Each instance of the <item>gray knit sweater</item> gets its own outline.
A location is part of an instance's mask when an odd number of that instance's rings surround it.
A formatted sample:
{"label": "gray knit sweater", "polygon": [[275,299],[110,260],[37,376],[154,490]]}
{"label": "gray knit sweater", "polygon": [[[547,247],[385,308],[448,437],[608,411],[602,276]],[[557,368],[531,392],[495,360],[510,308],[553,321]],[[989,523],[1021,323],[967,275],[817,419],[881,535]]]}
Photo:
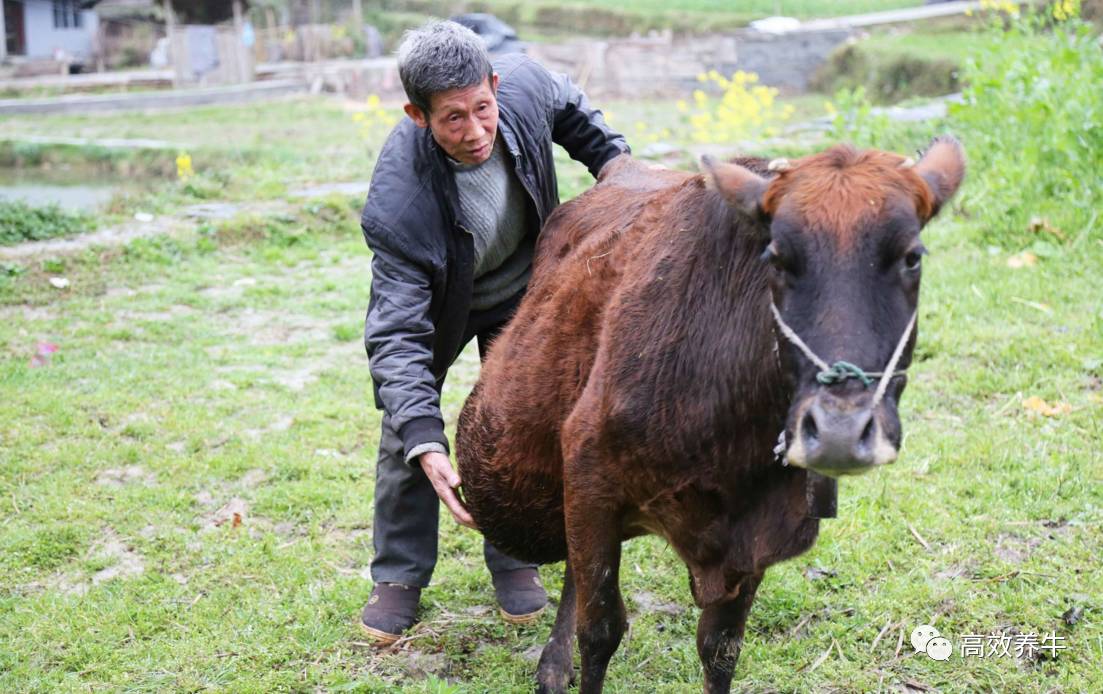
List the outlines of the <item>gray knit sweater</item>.
{"label": "gray knit sweater", "polygon": [[490,158],[481,164],[468,165],[450,160],[456,179],[462,211],[473,237],[475,258],[472,310],[487,310],[512,297],[525,287],[530,277],[534,250],[533,240],[525,238],[527,208],[527,195],[512,168],[512,160],[506,151],[501,137],[496,137]]}

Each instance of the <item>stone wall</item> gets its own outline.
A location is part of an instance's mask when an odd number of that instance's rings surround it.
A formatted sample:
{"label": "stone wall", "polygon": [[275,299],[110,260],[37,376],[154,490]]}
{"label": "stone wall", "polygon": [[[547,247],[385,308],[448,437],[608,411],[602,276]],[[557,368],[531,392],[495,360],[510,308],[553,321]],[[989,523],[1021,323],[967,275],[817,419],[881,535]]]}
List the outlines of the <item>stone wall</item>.
{"label": "stone wall", "polygon": [[851,33],[845,29],[827,29],[822,31],[794,32],[778,35],[766,34],[751,30],[706,37],[675,37],[669,33],[654,34],[647,37],[605,40],[580,40],[557,44],[531,44],[528,53],[553,70],[568,74],[590,94],[603,97],[623,97],[683,95],[698,87],[697,75],[714,69],[725,75],[741,70],[758,73],[761,83],[793,92],[804,91],[812,74]]}

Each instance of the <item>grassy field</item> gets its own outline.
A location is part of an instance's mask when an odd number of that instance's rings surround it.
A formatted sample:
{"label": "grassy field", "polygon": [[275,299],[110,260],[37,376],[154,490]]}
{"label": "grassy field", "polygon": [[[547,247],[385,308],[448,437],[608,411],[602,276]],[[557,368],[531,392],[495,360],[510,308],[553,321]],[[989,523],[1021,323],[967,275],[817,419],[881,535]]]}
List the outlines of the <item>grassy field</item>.
{"label": "grassy field", "polygon": [[[416,637],[395,652],[376,654],[364,645],[355,628],[355,614],[368,592],[372,474],[378,424],[359,335],[368,289],[368,255],[358,235],[353,202],[303,210],[274,231],[246,218],[205,234],[133,243],[121,250],[88,254],[49,268],[74,282],[66,292],[50,288],[36,268],[4,285],[0,413],[0,498],[5,506],[0,534],[0,688],[6,691],[147,690],[297,690],[522,691],[551,616],[532,629],[507,629],[488,608],[491,598],[474,534],[445,522],[441,562]],[[1103,685],[1099,552],[1103,544],[1100,362],[1103,357],[1103,283],[1095,271],[1103,260],[1099,229],[1076,229],[1069,254],[1014,271],[1006,265],[1011,253],[970,243],[968,220],[948,218],[927,231],[928,259],[916,379],[904,399],[905,453],[893,470],[843,483],[839,519],[827,522],[813,552],[770,571],[756,604],[738,682],[748,690],[870,690],[910,682],[949,691],[1094,691]],[[612,662],[611,691],[682,691],[699,677],[692,637],[695,621],[681,564],[660,542],[650,539],[630,543],[622,579],[634,619],[631,636]],[[1054,660],[1001,658],[936,662],[898,647],[899,633],[928,621],[952,637],[1003,630],[1060,634],[1070,646]],[[453,419],[478,367],[469,353],[446,390],[446,410]],[[1070,405],[1070,412],[1046,418],[1022,406],[1030,395]],[[39,341],[59,345],[47,367],[29,366]],[[1062,613],[1084,609],[1076,626],[1066,625]],[[558,567],[548,567],[544,578],[557,587]]]}
{"label": "grassy field", "polygon": [[[421,625],[395,649],[375,651],[364,642],[355,621],[370,591],[372,492],[379,422],[360,336],[370,281],[370,258],[355,221],[360,200],[330,196],[260,216],[249,203],[284,199],[298,185],[367,177],[378,141],[363,135],[353,107],[320,99],[178,112],[172,119],[132,115],[0,120],[0,137],[29,133],[169,139],[194,154],[195,175],[183,181],[171,175],[173,154],[89,158],[155,180],[102,215],[106,225],[146,208],[169,216],[198,201],[230,201],[245,205],[230,221],[184,224],[177,233],[52,259],[0,264],[0,642],[0,691],[451,692],[528,692],[536,658],[553,620],[549,612],[534,627],[506,627],[496,615],[477,535],[445,519],[436,579],[424,596]],[[752,614],[734,688],[752,692],[944,691],[1103,692],[1103,323],[1103,224],[1090,203],[1067,204],[1046,170],[1028,170],[1041,184],[1008,188],[986,168],[993,155],[972,148],[982,126],[958,117],[973,166],[957,204],[923,233],[927,248],[914,376],[902,402],[903,454],[892,468],[841,483],[839,518],[825,522],[813,550],[768,572]],[[684,566],[663,542],[647,537],[626,544],[621,581],[633,626],[610,666],[608,692],[698,691],[701,674],[693,639],[696,621]],[[450,427],[477,374],[477,358],[468,350],[451,373],[443,402]],[[955,646],[946,663],[913,651],[908,636],[922,622],[936,626]],[[910,151],[951,124],[932,122],[882,138]],[[962,656],[966,636],[1008,638],[1009,655]],[[983,106],[1000,127],[985,146],[1006,148],[996,135],[1032,125],[1011,116],[1024,109],[1009,101],[1005,113]],[[1015,643],[1031,636],[1056,636],[1060,650],[1015,657]],[[611,104],[625,124],[660,110],[656,105]],[[573,196],[587,183],[583,171],[564,165],[562,192]],[[1017,151],[1022,167],[1054,149],[1037,129],[1038,146]],[[63,161],[79,152],[22,151],[28,161]],[[1030,211],[1012,205],[1037,206],[1051,227],[1025,228]],[[542,576],[557,595],[562,567],[548,566]],[[1034,41],[1024,59],[1036,64],[1043,49]],[[1072,174],[1098,196],[1099,181]],[[1065,149],[1096,135],[1086,128]],[[60,275],[71,282],[61,290],[48,282]]]}

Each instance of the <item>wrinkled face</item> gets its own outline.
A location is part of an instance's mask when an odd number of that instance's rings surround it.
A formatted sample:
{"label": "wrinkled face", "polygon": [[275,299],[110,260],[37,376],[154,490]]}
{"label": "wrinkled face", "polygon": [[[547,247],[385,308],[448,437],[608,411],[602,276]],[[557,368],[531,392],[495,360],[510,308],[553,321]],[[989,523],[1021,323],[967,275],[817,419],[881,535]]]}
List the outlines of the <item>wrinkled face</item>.
{"label": "wrinkled face", "polygon": [[[769,237],[761,260],[769,265],[772,300],[790,336],[778,325],[779,356],[793,396],[786,423],[787,463],[833,476],[861,473],[896,460],[902,435],[896,406],[907,379],[894,375],[879,389],[880,376],[860,377],[887,369],[899,347],[900,353],[894,372],[908,368],[916,332],[908,327],[917,307],[924,249],[919,231],[960,184],[965,162],[956,140],[937,140],[918,165],[895,154],[838,147],[792,163],[772,181],[750,179],[740,171],[713,169],[716,186],[739,206],[769,219]],[[858,367],[827,370],[822,366],[846,362]],[[795,344],[799,339],[819,362]]]}
{"label": "wrinkled face", "polygon": [[435,141],[450,157],[464,164],[480,164],[490,157],[496,134],[499,115],[496,94],[499,77],[495,75],[479,84],[433,94],[430,100],[431,111],[427,114],[412,104],[407,104],[404,109],[420,128],[429,128]]}

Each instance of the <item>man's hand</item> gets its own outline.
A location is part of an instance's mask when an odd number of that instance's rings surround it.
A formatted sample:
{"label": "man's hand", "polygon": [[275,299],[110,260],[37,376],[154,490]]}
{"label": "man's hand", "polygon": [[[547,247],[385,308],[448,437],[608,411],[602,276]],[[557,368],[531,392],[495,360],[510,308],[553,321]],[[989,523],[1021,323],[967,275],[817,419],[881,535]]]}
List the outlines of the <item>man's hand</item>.
{"label": "man's hand", "polygon": [[437,452],[427,452],[418,456],[419,463],[432,485],[438,496],[452,514],[456,521],[462,525],[473,529],[477,529],[473,518],[461,503],[454,490],[460,486],[461,482],[459,475],[453,468],[447,455]]}

